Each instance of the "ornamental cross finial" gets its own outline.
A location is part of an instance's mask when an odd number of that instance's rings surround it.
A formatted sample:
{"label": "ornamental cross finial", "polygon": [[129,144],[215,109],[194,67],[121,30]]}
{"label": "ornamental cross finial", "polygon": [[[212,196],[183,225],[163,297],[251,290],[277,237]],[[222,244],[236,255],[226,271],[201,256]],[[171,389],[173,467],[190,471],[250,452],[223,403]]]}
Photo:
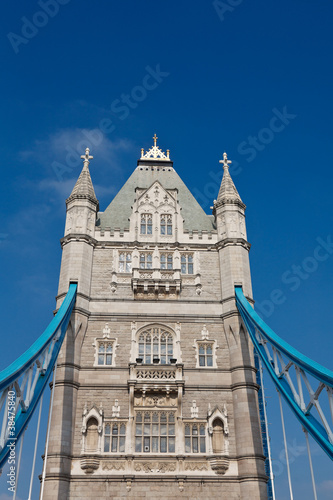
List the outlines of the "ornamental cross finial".
{"label": "ornamental cross finial", "polygon": [[90,148],[86,148],[85,153],[85,155],[81,155],[81,159],[82,159],[85,161],[83,162],[84,166],[88,166],[89,164],[89,160],[93,159],[93,156],[89,155],[90,150],[88,149]]}
{"label": "ornamental cross finial", "polygon": [[156,136],[156,132],[153,137],[154,143],[154,147],[156,147],[158,137]]}
{"label": "ornamental cross finial", "polygon": [[229,160],[228,161],[227,154],[225,151],[223,154],[223,160],[219,160],[219,163],[222,163],[223,165],[224,170],[228,170],[229,168],[229,164],[230,164],[233,162]]}

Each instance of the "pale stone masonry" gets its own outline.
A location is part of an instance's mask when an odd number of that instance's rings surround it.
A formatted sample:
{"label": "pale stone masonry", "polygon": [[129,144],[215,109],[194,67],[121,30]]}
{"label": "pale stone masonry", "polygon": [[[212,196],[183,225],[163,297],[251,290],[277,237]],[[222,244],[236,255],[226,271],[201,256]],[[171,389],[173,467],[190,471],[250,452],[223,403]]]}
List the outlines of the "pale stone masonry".
{"label": "pale stone masonry", "polygon": [[164,153],[157,147],[155,134],[153,147],[147,152],[142,151],[134,172],[104,212],[100,212],[89,170],[89,149],[83,157],[84,167],[67,202],[65,234],[61,241],[63,252],[57,301],[59,307],[72,281],[79,283],[77,297],[69,328],[58,360],[44,493],[44,500],[87,499],[176,499],[263,500],[267,498],[263,456],[252,345],[242,326],[235,304],[235,284],[242,285],[245,295],[252,301],[252,293],[245,220],[245,207],[230,176],[227,155],[221,161],[224,171],[221,187],[210,216],[204,212],[175,171],[169,153]]}

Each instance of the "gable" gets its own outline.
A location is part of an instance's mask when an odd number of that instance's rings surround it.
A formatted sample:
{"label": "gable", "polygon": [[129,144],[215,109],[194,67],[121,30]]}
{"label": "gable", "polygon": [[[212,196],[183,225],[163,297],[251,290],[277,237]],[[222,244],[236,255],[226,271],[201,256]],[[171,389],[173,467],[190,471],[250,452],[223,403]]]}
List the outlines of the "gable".
{"label": "gable", "polygon": [[184,229],[190,231],[196,230],[200,231],[204,230],[210,232],[215,230],[214,217],[206,214],[202,208],[178,175],[173,169],[155,169],[144,167],[138,167],[133,173],[104,212],[99,212],[99,216],[96,223],[101,229],[129,229],[129,220],[132,213],[132,208],[136,199],[141,196],[157,182],[166,193],[173,198],[173,192],[177,189],[177,197],[181,210],[181,215],[184,221]]}

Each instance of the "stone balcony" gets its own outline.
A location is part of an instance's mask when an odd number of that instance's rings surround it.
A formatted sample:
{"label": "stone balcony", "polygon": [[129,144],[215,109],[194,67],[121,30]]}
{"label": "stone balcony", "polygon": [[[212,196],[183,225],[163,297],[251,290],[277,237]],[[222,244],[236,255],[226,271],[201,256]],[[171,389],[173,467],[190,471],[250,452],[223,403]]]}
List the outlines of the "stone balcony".
{"label": "stone balcony", "polygon": [[180,270],[145,269],[140,269],[134,268],[133,270],[131,284],[132,284],[132,288],[135,294],[141,294],[158,295],[162,294],[166,295],[179,296],[181,289],[181,277]]}
{"label": "stone balcony", "polygon": [[159,364],[138,364],[134,363],[129,365],[130,371],[130,375],[129,380],[139,382],[153,384],[157,384],[157,387],[166,382],[169,383],[173,383],[178,382],[183,380],[183,364],[180,363],[163,365]]}

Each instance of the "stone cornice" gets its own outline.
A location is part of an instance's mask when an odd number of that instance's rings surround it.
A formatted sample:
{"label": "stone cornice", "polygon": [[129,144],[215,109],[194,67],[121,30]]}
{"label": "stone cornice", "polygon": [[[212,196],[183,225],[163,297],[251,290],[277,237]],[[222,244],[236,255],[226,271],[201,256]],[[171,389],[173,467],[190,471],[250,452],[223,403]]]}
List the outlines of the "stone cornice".
{"label": "stone cornice", "polygon": [[76,233],[71,233],[61,238],[60,243],[62,248],[68,243],[72,242],[73,241],[82,241],[87,243],[94,247],[96,247],[97,243],[96,239],[88,235],[83,233],[79,233],[75,234]]}
{"label": "stone cornice", "polygon": [[227,246],[243,246],[246,250],[250,251],[251,245],[248,241],[243,238],[226,238],[216,243],[215,246],[216,249],[219,250]]}

